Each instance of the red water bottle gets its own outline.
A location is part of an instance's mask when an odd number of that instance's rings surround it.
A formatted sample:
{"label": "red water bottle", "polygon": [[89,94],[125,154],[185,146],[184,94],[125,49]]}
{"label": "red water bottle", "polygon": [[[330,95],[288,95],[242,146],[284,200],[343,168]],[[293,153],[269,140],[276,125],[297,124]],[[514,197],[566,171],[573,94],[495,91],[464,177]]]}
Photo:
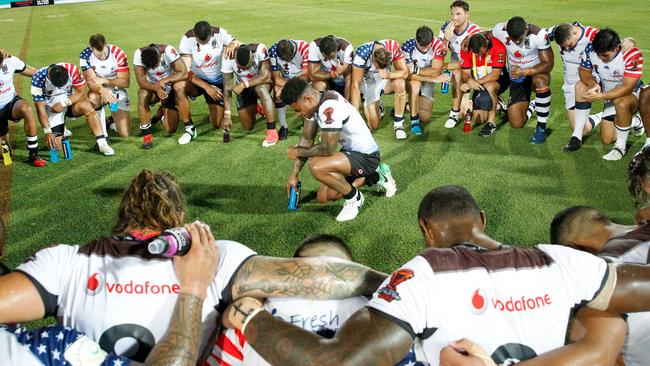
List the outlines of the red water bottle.
{"label": "red water bottle", "polygon": [[471,123],[471,113],[468,111],[465,115],[464,119],[465,123],[464,121],[463,131],[466,133],[470,133],[472,128]]}

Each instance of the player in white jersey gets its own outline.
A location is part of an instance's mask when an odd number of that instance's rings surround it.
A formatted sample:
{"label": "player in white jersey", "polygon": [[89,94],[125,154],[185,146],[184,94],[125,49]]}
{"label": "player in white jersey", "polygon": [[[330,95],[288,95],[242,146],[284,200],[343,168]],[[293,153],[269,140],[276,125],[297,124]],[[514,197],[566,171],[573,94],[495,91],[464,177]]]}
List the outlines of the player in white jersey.
{"label": "player in white jersey", "polygon": [[279,139],[282,140],[286,139],[288,134],[288,126],[286,120],[286,112],[287,106],[282,103],[281,94],[283,87],[290,78],[299,76],[309,81],[308,65],[309,51],[309,43],[302,40],[294,40],[282,39],[270,47],[269,52],[269,56],[272,69],[272,80],[274,87],[274,101],[276,105],[276,113],[281,126],[279,133]]}
{"label": "player in white jersey", "polygon": [[[462,334],[484,346],[492,363],[505,363],[508,359],[521,361],[563,346],[571,308],[584,304],[590,308],[612,312],[647,311],[650,307],[650,268],[626,264],[609,264],[593,255],[561,246],[543,245],[527,249],[503,246],[484,233],[486,218],[468,191],[458,185],[435,188],[420,202],[419,221],[428,248],[392,274],[375,294],[366,308],[361,309],[346,322],[332,339],[325,340],[279,320],[244,299],[237,300],[233,305],[245,304],[241,315],[232,305],[225,314],[227,320],[243,332],[251,346],[270,363],[286,365],[312,364],[343,365],[353,364],[384,365],[394,364],[406,354],[414,338],[424,339],[423,349],[428,361],[435,365],[442,346]],[[541,356],[555,359],[557,352]],[[545,364],[559,365],[551,361]]]}
{"label": "player in white jersey", "polygon": [[407,65],[409,69],[409,76],[407,80],[409,97],[411,112],[411,132],[414,136],[422,134],[422,129],[419,121],[427,122],[431,116],[433,107],[435,82],[449,82],[449,77],[442,75],[443,64],[447,49],[441,40],[433,37],[433,31],[428,26],[422,26],[417,29],[415,37],[409,39],[402,44],[401,49],[404,54]]}
{"label": "player in white jersey", "polygon": [[460,89],[462,78],[460,63],[461,58],[460,56],[462,43],[467,37],[480,32],[480,27],[469,20],[470,10],[469,2],[458,0],[450,4],[451,18],[442,25],[438,37],[442,40],[449,51],[450,59],[447,69],[452,72],[451,88],[452,92],[452,106],[447,120],[444,126],[447,128],[452,128],[456,126],[459,121],[459,116],[461,104],[464,95]]}
{"label": "player in white jersey", "polygon": [[[126,55],[120,47],[112,44],[107,44],[104,36],[100,34],[90,36],[89,45],[80,54],[80,66],[88,85],[88,97],[91,103],[100,116],[100,121],[103,129],[103,133],[107,136],[106,126],[114,130],[122,137],[129,137],[131,129],[130,103],[127,90],[130,85],[130,76],[128,63]],[[103,106],[108,103],[117,103],[117,111],[111,113],[111,117],[107,123]]]}
{"label": "player in white jersey", "polygon": [[[308,160],[311,173],[321,184],[342,195],[345,200],[344,206],[336,221],[347,221],[356,218],[365,198],[353,183],[359,185],[361,178],[368,187],[377,184],[386,192],[386,197],[392,197],[397,189],[388,167],[380,171],[380,150],[365,122],[357,110],[337,92],[329,91],[323,94],[317,91],[303,79],[295,77],[286,84],[282,94],[283,103],[289,106],[305,119],[301,141],[298,146],[290,146],[287,150],[287,157],[295,162],[287,182],[287,195],[292,187],[297,189],[298,175]],[[319,128],[321,129],[320,142],[315,145],[314,141]],[[340,143],[341,151],[336,152]]]}
{"label": "player in white jersey", "polygon": [[109,145],[102,129],[99,117],[87,97],[85,86],[86,82],[76,65],[69,63],[58,63],[42,68],[32,76],[31,93],[36,109],[37,115],[45,134],[45,139],[49,148],[61,149],[61,141],[65,133],[65,118],[86,116],[86,122],[96,139],[98,150],[106,156],[114,156],[114,151]]}
{"label": "player in white jersey", "polygon": [[189,101],[185,91],[188,74],[186,66],[173,46],[164,44],[151,44],[135,51],[134,61],[136,79],[139,87],[138,92],[138,114],[140,121],[140,130],[143,137],[143,149],[153,148],[153,140],[150,107],[159,102],[164,109],[164,119],[163,126],[168,134],[174,133],[177,129],[180,117],[184,125],[184,133],[178,140],[179,144],[187,144],[197,136],[196,130],[191,118]]}
{"label": "player in white jersey", "polygon": [[350,100],[351,70],[354,54],[354,49],[351,43],[345,39],[330,35],[313,40],[309,45],[308,61],[309,63],[308,69],[309,77],[313,87],[320,92],[330,89],[338,92],[343,95],[348,100]]}
{"label": "player in white jersey", "polygon": [[13,81],[14,74],[18,73],[24,76],[32,77],[36,71],[34,68],[26,64],[18,58],[0,50],[0,140],[10,145],[8,139],[9,121],[16,121],[24,120],[24,129],[27,140],[27,146],[29,154],[29,162],[35,166],[40,167],[44,166],[46,162],[38,154],[38,139],[36,119],[31,105],[17,94]]}
{"label": "player in white jersey", "polygon": [[[167,329],[177,295],[181,292],[184,278],[176,275],[171,258],[149,254],[146,243],[165,229],[182,226],[186,210],[185,201],[179,186],[171,175],[144,170],[132,180],[122,199],[112,237],[99,238],[84,246],[59,245],[41,250],[32,259],[18,267],[17,271],[0,278],[0,323],[11,323],[39,319],[47,315],[56,315],[63,325],[71,326],[98,342],[104,351],[114,351],[118,354],[128,353],[136,361],[142,362]],[[208,336],[214,331],[219,310],[233,299],[248,295],[259,298],[290,296],[319,299],[344,298],[371,293],[386,276],[358,264],[328,257],[287,259],[258,256],[250,249],[234,241],[218,240],[213,242],[220,254],[218,269],[215,276],[208,277],[210,283],[200,317],[203,327],[195,326],[192,331],[202,330],[202,345],[206,344]],[[295,268],[304,266],[310,270],[296,272]]]}
{"label": "player in white jersey", "polygon": [[221,72],[223,73],[225,89],[224,94],[225,115],[224,120],[230,124],[231,116],[231,107],[230,103],[233,90],[237,96],[237,105],[239,121],[245,130],[252,130],[256,121],[257,107],[257,99],[261,100],[263,112],[267,120],[266,129],[266,138],[262,144],[263,148],[275,145],[279,139],[275,123],[275,116],[273,99],[271,95],[271,67],[268,52],[264,44],[249,44],[239,46],[235,52],[237,56],[233,59],[224,60]]}
{"label": "player in white jersey", "polygon": [[491,33],[506,46],[510,78],[510,97],[508,105],[508,118],[510,125],[514,128],[522,128],[529,118],[528,112],[533,86],[536,96],[534,107],[537,117],[537,124],[535,132],[530,141],[534,144],[543,144],[546,139],[546,125],[550,112],[551,97],[550,82],[550,73],[554,65],[554,56],[546,30],[533,24],[529,24],[521,17],[512,17],[507,22],[495,25]]}
{"label": "player in white jersey", "polygon": [[222,65],[224,60],[233,58],[235,50],[240,44],[226,29],[212,26],[206,21],[200,21],[184,34],[180,42],[179,52],[187,68],[190,72],[186,90],[187,95],[191,98],[203,95],[208,106],[211,122],[214,128],[223,128],[225,136],[229,136],[231,125],[223,125],[224,111]]}
{"label": "player in white jersey", "polygon": [[[403,53],[398,42],[390,39],[368,42],[361,45],[357,48],[353,63],[351,93],[350,102],[358,110],[363,100],[364,114],[367,120],[368,127],[372,130],[378,129],[383,115],[383,107],[381,103],[381,95],[386,94],[394,94],[393,126],[396,138],[400,140],[406,139],[407,135],[403,127],[405,106],[407,100],[405,80],[409,73]],[[391,72],[391,64],[395,69]]]}
{"label": "player in white jersey", "polygon": [[[591,103],[602,100],[606,102],[603,110],[600,136],[603,144],[615,143],[613,149],[602,158],[606,160],[619,160],[625,155],[627,148],[627,139],[632,121],[633,114],[637,111],[639,94],[642,84],[641,79],[643,68],[643,56],[639,48],[633,47],[626,51],[622,50],[621,41],[617,33],[613,29],[605,28],[598,33],[591,44],[587,46],[581,59],[581,64],[579,70],[580,80],[576,85],[576,108],[575,112],[576,124],[572,138],[575,137],[581,140],[583,128],[586,124],[591,108]],[[599,82],[594,79],[594,72],[598,76]]]}

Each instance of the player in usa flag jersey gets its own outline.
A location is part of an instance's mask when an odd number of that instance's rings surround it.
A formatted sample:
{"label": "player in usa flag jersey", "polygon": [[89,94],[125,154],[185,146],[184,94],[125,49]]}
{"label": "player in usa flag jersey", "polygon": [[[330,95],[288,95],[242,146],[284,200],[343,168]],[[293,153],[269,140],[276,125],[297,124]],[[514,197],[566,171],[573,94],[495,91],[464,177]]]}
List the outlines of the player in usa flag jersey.
{"label": "player in usa flag jersey", "polygon": [[[576,124],[571,142],[581,143],[581,134],[586,123],[591,109],[592,102],[601,100],[605,101],[600,134],[603,144],[615,143],[613,149],[602,158],[606,160],[620,160],[625,154],[627,149],[626,145],[633,114],[637,111],[639,94],[642,84],[641,78],[643,70],[643,56],[640,50],[635,47],[623,51],[619,36],[613,29],[605,28],[598,33],[592,42],[585,50],[579,70],[580,80],[576,85],[576,108],[575,112]],[[598,77],[598,83],[593,77],[594,72]]]}
{"label": "player in usa flag jersey", "polygon": [[3,50],[0,50],[0,139],[9,145],[7,135],[10,120],[16,122],[23,118],[24,122],[24,129],[27,140],[27,146],[29,153],[29,162],[35,166],[40,167],[45,165],[45,160],[38,155],[38,141],[36,120],[33,109],[29,103],[21,98],[17,93],[14,85],[13,78],[16,73],[26,76],[32,77],[36,71],[34,68],[24,63],[23,61]]}
{"label": "player in usa flag jersey", "polygon": [[335,90],[344,96],[348,100],[350,100],[351,66],[354,55],[354,49],[351,43],[347,40],[329,35],[312,41],[309,46],[309,77],[312,84],[315,89],[322,92],[328,89]]}
{"label": "player in usa flag jersey", "polygon": [[[364,114],[369,128],[374,131],[379,128],[382,114],[381,109],[381,94],[395,94],[394,103],[393,126],[396,138],[400,140],[406,139],[407,135],[403,127],[405,106],[407,100],[405,80],[409,73],[405,58],[398,42],[390,39],[368,42],[361,45],[357,48],[353,63],[351,93],[351,103],[355,108],[359,108],[363,97]],[[390,72],[392,64],[394,71]]]}
{"label": "player in usa flag jersey", "polygon": [[419,221],[428,248],[392,274],[378,290],[365,308],[360,310],[343,325],[332,339],[326,340],[277,319],[245,299],[236,300],[234,305],[245,304],[242,313],[235,312],[234,307],[226,310],[226,320],[243,332],[251,346],[271,364],[294,365],[312,364],[325,365],[392,365],[405,356],[415,338],[423,339],[423,349],[428,362],[437,365],[441,349],[462,334],[482,345],[488,351],[486,361],[511,365],[513,360],[523,361],[541,354],[548,360],[547,365],[576,364],[570,362],[556,362],[561,354],[571,351],[570,347],[547,353],[563,346],[571,309],[577,305],[611,313],[650,310],[650,267],[609,263],[590,254],[557,245],[541,245],[526,249],[501,245],[484,232],[486,218],[469,192],[459,186],[444,186],[433,190],[420,202]]}
{"label": "player in usa flag jersey", "polygon": [[[122,137],[129,137],[131,129],[130,103],[127,90],[130,85],[130,76],[128,63],[126,55],[122,49],[115,45],[107,43],[105,37],[99,33],[90,37],[89,44],[80,54],[80,66],[88,85],[88,97],[93,106],[99,114],[104,134],[107,136],[106,125],[113,129]],[[107,103],[113,103],[118,102],[118,112],[112,112],[108,124],[105,119],[105,112],[103,106]]]}
{"label": "player in usa flag jersey", "polygon": [[422,132],[420,121],[427,122],[431,116],[433,107],[435,82],[449,82],[449,78],[442,74],[443,65],[446,52],[446,48],[441,40],[433,37],[433,31],[428,26],[423,26],[417,29],[415,37],[409,39],[402,44],[401,48],[405,56],[406,62],[409,69],[408,88],[411,113],[411,131],[413,135],[420,135]]}

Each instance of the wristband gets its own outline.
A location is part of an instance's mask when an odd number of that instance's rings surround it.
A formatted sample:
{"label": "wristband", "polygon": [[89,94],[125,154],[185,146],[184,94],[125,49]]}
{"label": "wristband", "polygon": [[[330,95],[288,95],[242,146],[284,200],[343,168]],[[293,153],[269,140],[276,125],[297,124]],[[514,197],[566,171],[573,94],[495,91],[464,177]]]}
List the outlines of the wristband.
{"label": "wristband", "polygon": [[67,107],[72,105],[72,101],[71,103],[70,99],[67,99],[62,102],[62,103],[64,107]]}
{"label": "wristband", "polygon": [[244,334],[245,334],[245,329],[248,324],[253,317],[259,313],[266,310],[263,308],[259,308],[254,310],[249,314],[247,316],[244,320],[243,324],[241,328],[241,333]]}
{"label": "wristband", "polygon": [[243,82],[242,82],[245,87],[245,88],[249,88],[250,86],[249,82],[247,81],[249,80],[243,80]]}
{"label": "wristband", "polygon": [[533,70],[530,68],[526,68],[525,71],[525,75],[528,76],[532,76],[533,74]]}
{"label": "wristband", "polygon": [[48,128],[43,128],[44,133],[47,134],[53,133],[52,132],[52,131],[51,127],[46,127]]}
{"label": "wristband", "polygon": [[229,110],[225,110],[224,113],[224,115],[230,116],[231,115],[231,111]]}

